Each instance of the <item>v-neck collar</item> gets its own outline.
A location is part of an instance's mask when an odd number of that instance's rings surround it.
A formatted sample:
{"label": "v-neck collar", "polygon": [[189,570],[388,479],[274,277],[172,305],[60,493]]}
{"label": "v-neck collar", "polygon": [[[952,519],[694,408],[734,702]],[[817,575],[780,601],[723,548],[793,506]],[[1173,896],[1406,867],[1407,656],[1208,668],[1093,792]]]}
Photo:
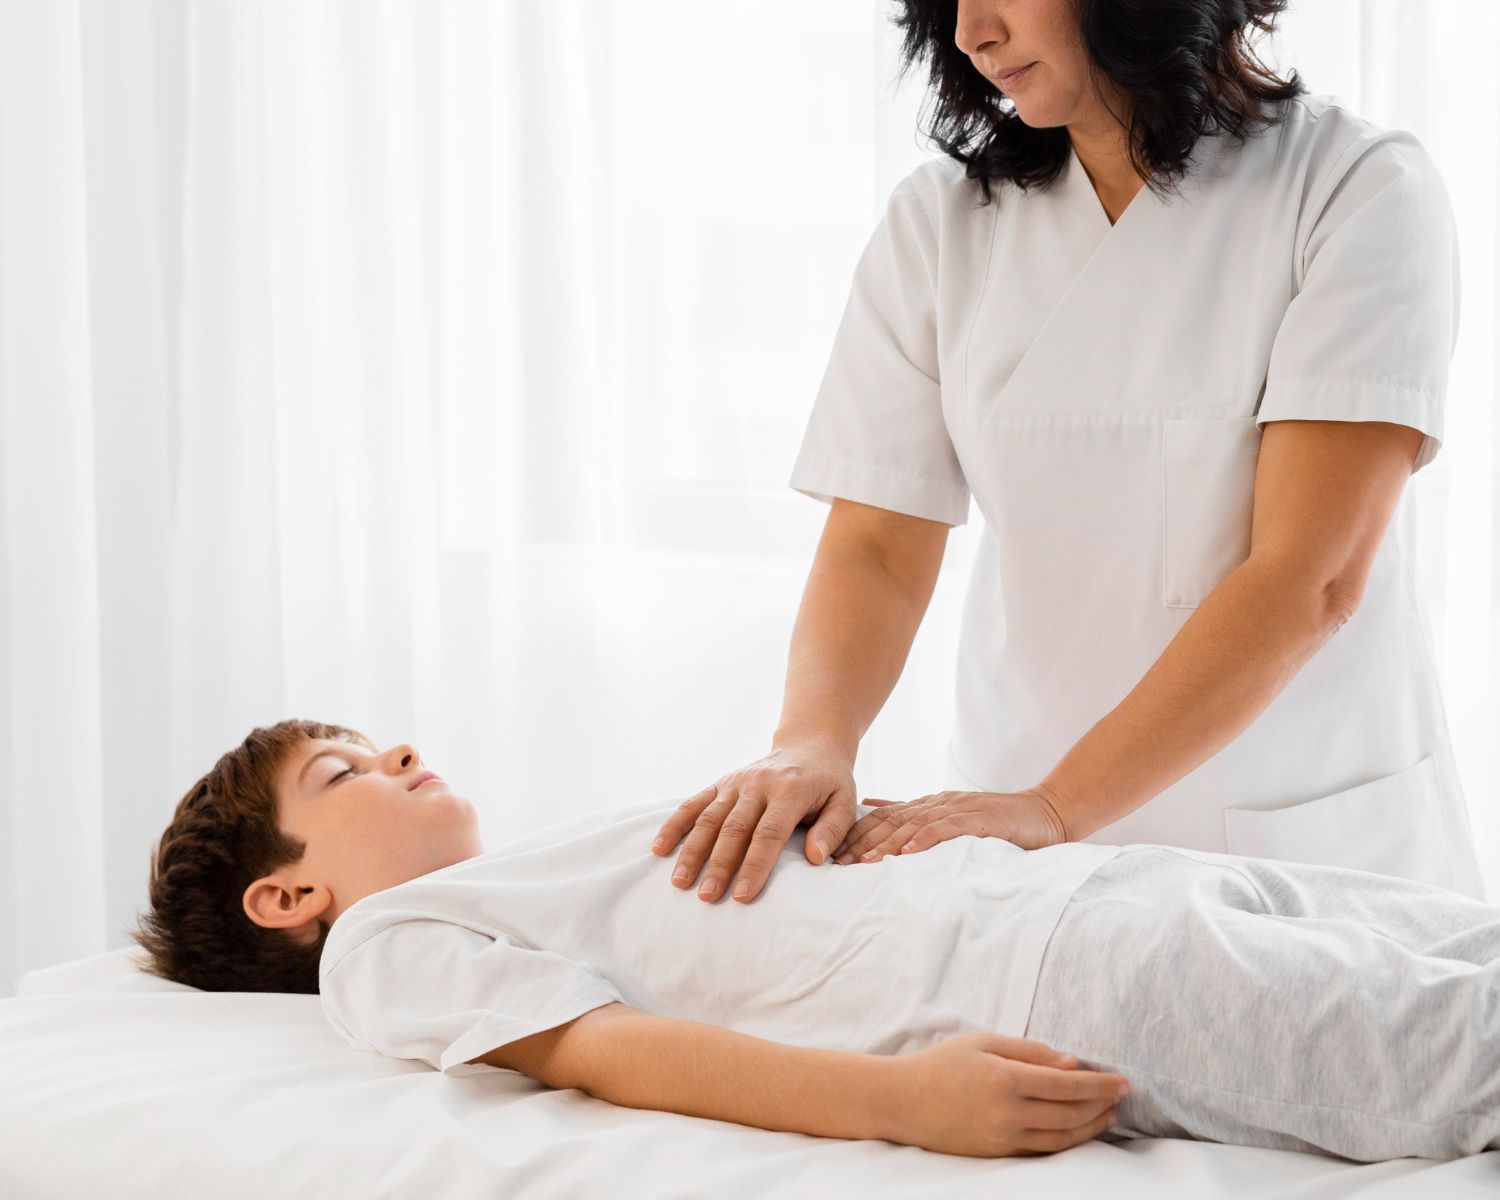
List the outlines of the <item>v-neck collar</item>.
{"label": "v-neck collar", "polygon": [[[1159,195],[1145,182],[1112,225],[1103,204],[1074,148],[1070,145],[1069,160],[1063,187],[1069,195],[1072,208],[1081,214],[1082,227],[1092,233],[1097,246],[1123,226],[1138,224],[1147,218],[1142,213],[1163,208],[1175,197]],[[1186,197],[1197,191],[1202,182],[1201,177],[1221,152],[1219,147],[1224,135],[1217,133],[1205,133],[1198,137],[1190,154],[1185,173],[1177,188]]]}

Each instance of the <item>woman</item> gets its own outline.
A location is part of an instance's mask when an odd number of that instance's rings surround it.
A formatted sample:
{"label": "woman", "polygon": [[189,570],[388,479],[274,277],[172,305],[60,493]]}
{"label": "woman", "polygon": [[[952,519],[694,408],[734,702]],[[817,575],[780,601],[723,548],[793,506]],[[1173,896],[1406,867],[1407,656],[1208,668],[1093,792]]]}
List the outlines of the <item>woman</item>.
{"label": "woman", "polygon": [[[1422,613],[1391,518],[1409,477],[1436,456],[1459,305],[1454,217],[1438,171],[1412,134],[1381,130],[1259,65],[1246,48],[1246,34],[1271,31],[1283,0],[958,0],[905,0],[905,63],[930,58],[934,137],[949,157],[921,165],[898,185],[863,255],[790,484],[832,505],[793,636],[784,710],[769,753],[691,797],[661,828],[656,854],[682,846],[674,882],[711,901],[739,870],[736,899],[754,899],[795,826],[806,823],[809,861],[873,859],[976,833],[1035,849],[1065,841],[1157,844],[1374,871],[1485,897]],[[965,523],[971,494],[986,520],[964,609],[947,791],[856,817],[853,766],[859,740],[893,688],[933,589],[949,525]]]}

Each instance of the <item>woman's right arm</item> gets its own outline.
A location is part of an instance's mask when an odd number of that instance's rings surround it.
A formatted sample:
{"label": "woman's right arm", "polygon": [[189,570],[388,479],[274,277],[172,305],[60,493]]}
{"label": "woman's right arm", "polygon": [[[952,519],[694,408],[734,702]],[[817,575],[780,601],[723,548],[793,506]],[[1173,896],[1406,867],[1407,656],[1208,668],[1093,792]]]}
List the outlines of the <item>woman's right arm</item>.
{"label": "woman's right arm", "polygon": [[792,636],[782,714],[773,738],[773,749],[792,743],[812,741],[834,748],[853,766],[859,743],[897,683],[936,585],[950,525],[837,498],[833,500],[807,581]]}
{"label": "woman's right arm", "polygon": [[[813,841],[825,841],[830,854],[856,821],[853,769],[860,741],[897,682],[934,589],[950,525],[834,498],[809,575],[792,636],[782,713],[768,755],[726,775],[680,804],[659,828],[651,852],[666,857],[683,841],[671,886],[690,890],[704,869],[700,898],[710,902],[728,890],[731,878],[749,890],[738,902],[753,903],[797,825],[811,821],[821,836],[808,842],[810,861]],[[750,800],[741,816],[755,815],[753,820],[727,821],[732,807],[712,804],[723,795]]]}

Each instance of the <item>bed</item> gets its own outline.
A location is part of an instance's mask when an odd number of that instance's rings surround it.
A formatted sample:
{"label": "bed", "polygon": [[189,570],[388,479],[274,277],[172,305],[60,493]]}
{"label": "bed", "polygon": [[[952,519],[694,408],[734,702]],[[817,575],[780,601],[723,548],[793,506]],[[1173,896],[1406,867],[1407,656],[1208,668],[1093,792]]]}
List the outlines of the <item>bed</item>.
{"label": "bed", "polygon": [[988,1196],[1193,1197],[1440,1197],[1500,1197],[1500,1150],[1449,1162],[1409,1159],[1363,1165],[1318,1155],[1172,1139],[1090,1142],[1053,1156],[987,1160],[945,1155],[879,1141],[856,1142],[771,1131],[676,1114],[619,1107],[577,1091],[555,1092],[523,1076],[481,1066],[448,1079],[422,1062],[392,1060],[353,1050],[326,1023],[315,995],[203,992],[146,974],[131,946],[25,974],[14,997],[0,1001],[0,1198],[319,1197],[755,1197],[773,1195]]}

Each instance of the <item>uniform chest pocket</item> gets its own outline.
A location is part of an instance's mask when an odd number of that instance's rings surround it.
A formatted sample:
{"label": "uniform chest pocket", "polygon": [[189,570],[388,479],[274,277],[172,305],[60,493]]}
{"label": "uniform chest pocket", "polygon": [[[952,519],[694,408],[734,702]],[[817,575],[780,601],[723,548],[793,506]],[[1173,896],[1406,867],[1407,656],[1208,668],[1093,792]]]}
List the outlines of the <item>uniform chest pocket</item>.
{"label": "uniform chest pocket", "polygon": [[1163,602],[1164,607],[1195,608],[1229,572],[1242,563],[1249,555],[1254,484],[1261,434],[1254,418],[1165,418],[1162,426]]}

